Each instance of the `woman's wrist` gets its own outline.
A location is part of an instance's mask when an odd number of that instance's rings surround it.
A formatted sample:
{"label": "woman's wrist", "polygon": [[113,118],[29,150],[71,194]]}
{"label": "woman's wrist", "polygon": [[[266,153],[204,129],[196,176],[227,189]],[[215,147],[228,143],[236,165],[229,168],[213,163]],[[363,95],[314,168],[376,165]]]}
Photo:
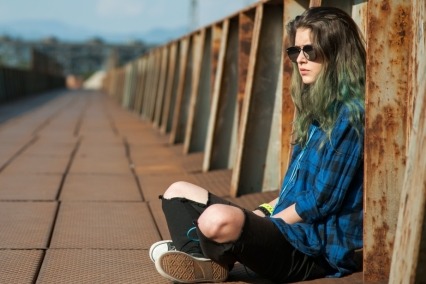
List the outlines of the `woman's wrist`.
{"label": "woman's wrist", "polygon": [[264,203],[260,205],[254,210],[259,210],[261,212],[266,216],[271,216],[273,211],[273,207],[269,204],[268,203]]}

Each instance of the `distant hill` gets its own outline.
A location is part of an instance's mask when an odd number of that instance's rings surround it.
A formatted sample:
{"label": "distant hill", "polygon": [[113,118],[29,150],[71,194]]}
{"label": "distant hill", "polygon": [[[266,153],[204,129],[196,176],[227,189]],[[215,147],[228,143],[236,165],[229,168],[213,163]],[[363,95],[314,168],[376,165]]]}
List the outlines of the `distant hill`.
{"label": "distant hill", "polygon": [[26,21],[0,22],[0,36],[7,36],[20,38],[24,40],[37,40],[53,36],[64,41],[85,41],[95,37],[111,43],[125,42],[139,40],[149,44],[161,44],[180,37],[188,31],[183,27],[178,27],[174,29],[154,29],[147,32],[122,34],[112,33],[107,33],[101,34],[82,28],[64,24],[58,21],[36,20],[24,20]]}

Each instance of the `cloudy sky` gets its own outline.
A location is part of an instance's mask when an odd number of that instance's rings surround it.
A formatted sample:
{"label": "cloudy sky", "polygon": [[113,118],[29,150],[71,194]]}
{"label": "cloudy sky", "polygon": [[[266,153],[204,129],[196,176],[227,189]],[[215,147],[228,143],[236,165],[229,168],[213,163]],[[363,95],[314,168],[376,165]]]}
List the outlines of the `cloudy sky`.
{"label": "cloudy sky", "polygon": [[[166,28],[189,27],[190,22],[189,11],[190,0],[0,0],[0,22],[9,22],[27,20],[52,20],[102,33],[106,32],[113,33],[143,32],[158,28]],[[199,14],[199,26],[206,25],[229,15],[256,1],[257,0],[198,0]]]}

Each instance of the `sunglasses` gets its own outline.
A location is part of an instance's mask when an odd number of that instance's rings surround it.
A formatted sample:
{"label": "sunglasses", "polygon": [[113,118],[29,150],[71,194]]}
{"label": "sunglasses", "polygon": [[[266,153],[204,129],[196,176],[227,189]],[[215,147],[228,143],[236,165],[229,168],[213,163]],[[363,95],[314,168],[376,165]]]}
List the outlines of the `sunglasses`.
{"label": "sunglasses", "polygon": [[306,45],[301,48],[296,46],[290,47],[286,49],[288,57],[289,57],[292,62],[297,63],[297,59],[301,51],[303,52],[303,54],[307,60],[312,61],[316,59],[316,54],[314,49],[312,45]]}

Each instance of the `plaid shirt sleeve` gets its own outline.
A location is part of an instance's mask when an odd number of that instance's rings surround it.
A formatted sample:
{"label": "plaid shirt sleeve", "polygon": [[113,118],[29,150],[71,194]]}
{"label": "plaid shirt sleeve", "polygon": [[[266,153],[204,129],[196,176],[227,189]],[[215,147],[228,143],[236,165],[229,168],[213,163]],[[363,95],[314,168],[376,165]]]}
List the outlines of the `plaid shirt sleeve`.
{"label": "plaid shirt sleeve", "polygon": [[314,167],[316,172],[315,177],[310,180],[312,183],[303,191],[298,193],[296,197],[296,211],[303,220],[307,223],[313,223],[318,221],[329,215],[334,214],[341,209],[351,183],[363,160],[363,142],[356,130],[351,125],[347,117],[343,113],[336,124],[331,136],[331,141],[327,141],[321,155],[317,155],[313,152],[310,156],[310,167]]}

